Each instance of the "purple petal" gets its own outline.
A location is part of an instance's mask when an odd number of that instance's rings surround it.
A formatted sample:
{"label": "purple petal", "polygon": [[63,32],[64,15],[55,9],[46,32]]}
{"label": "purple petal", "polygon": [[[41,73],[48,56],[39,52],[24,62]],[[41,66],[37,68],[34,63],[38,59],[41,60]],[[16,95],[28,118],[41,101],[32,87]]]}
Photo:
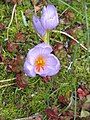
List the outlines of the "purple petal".
{"label": "purple petal", "polygon": [[51,46],[50,45],[43,42],[44,43],[41,43],[35,46],[35,47],[39,47],[44,48],[44,52],[47,54],[51,53],[53,50]]}
{"label": "purple petal", "polygon": [[46,32],[46,31],[43,27],[41,23],[40,18],[36,16],[33,16],[33,24],[36,31],[42,36],[44,36]]}
{"label": "purple petal", "polygon": [[58,73],[60,69],[60,63],[56,56],[55,56],[52,54],[50,54],[47,58],[46,67],[45,65],[44,70],[39,73],[38,74],[44,77],[48,76],[52,76]]}
{"label": "purple petal", "polygon": [[31,77],[35,77],[36,75],[35,70],[34,72],[34,67],[27,61],[25,61],[24,66],[24,70],[25,74]]}
{"label": "purple petal", "polygon": [[33,47],[35,48],[30,49],[27,55],[26,60],[30,62],[31,65],[34,65],[36,58],[42,53],[42,49],[41,48],[37,48]]}
{"label": "purple petal", "polygon": [[44,14],[45,13],[47,9],[45,5],[42,10],[42,14]]}
{"label": "purple petal", "polygon": [[48,16],[48,14],[52,16],[53,16],[53,14],[57,12],[57,10],[54,5],[49,5],[51,4],[47,5],[47,6],[48,7],[44,6],[42,11],[43,13],[41,14],[47,14]]}
{"label": "purple petal", "polygon": [[49,29],[50,30],[55,28],[59,23],[58,14],[56,8],[52,5],[48,5],[47,8],[43,8],[46,10],[43,10],[43,13],[41,17],[41,22],[43,26],[45,29]]}
{"label": "purple petal", "polygon": [[43,56],[43,55],[47,56],[48,55],[52,52],[52,47],[49,45],[43,42],[43,43],[36,45],[34,48],[30,49],[27,55],[26,60],[30,62],[31,65],[34,65],[36,59],[39,55]]}

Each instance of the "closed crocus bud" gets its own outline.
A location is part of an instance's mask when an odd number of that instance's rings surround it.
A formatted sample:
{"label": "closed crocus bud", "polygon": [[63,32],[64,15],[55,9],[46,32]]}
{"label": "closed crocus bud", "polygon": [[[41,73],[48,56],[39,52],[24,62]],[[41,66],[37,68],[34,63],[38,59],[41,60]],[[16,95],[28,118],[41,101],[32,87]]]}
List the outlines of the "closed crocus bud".
{"label": "closed crocus bud", "polygon": [[55,28],[59,23],[59,20],[57,10],[54,5],[47,5],[47,8],[45,5],[42,11],[41,22],[44,28],[48,30],[48,29],[51,30]]}
{"label": "closed crocus bud", "polygon": [[54,5],[47,5],[47,8],[45,5],[42,10],[41,18],[39,18],[39,17],[34,15],[33,18],[33,24],[36,31],[42,36],[44,36],[47,30],[51,30],[55,28],[59,23],[58,15],[57,10]]}
{"label": "closed crocus bud", "polygon": [[43,27],[41,23],[41,21],[39,17],[37,16],[33,16],[33,25],[36,31],[42,36],[44,36],[44,35],[46,31]]}

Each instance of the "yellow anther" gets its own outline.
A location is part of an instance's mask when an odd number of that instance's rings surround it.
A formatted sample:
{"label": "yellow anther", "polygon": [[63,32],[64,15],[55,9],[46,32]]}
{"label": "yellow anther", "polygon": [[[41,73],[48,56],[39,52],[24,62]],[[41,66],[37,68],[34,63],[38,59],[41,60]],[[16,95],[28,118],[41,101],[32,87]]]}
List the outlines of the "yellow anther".
{"label": "yellow anther", "polygon": [[35,62],[36,69],[39,73],[40,72],[41,68],[42,70],[45,65],[45,60],[43,56],[38,56]]}

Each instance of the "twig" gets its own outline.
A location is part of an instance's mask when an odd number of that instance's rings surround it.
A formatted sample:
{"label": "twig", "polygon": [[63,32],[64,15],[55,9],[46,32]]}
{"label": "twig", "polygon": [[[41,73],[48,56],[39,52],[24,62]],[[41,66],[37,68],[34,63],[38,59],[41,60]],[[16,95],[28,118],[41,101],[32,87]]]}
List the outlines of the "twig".
{"label": "twig", "polygon": [[10,78],[12,79],[0,80],[0,83],[4,82],[8,82],[16,79],[17,78]]}
{"label": "twig", "polygon": [[15,8],[15,17],[16,27],[18,30],[18,23],[17,16],[17,12]]}
{"label": "twig", "polygon": [[11,19],[9,24],[7,28],[7,41],[8,39],[8,33],[13,20],[14,15],[16,7],[17,4],[15,4],[13,8]]}
{"label": "twig", "polygon": [[70,8],[68,7],[59,15],[61,16]]}
{"label": "twig", "polygon": [[68,67],[68,71],[71,70],[71,69],[73,62],[71,61]]}
{"label": "twig", "polygon": [[37,120],[35,119],[39,120],[39,118],[43,117],[38,113],[36,113],[36,114],[29,117],[24,118],[14,119],[15,120]]}
{"label": "twig", "polygon": [[88,50],[88,49],[77,40],[73,37],[67,33],[62,31],[53,30],[53,32],[62,34],[67,36],[72,39],[82,47],[83,49]]}
{"label": "twig", "polygon": [[14,83],[10,84],[8,84],[0,86],[0,89],[4,87],[6,87],[11,86],[16,84]]}
{"label": "twig", "polygon": [[61,114],[69,109],[73,103],[73,95],[71,95],[71,100],[67,107],[63,110],[62,111],[58,116],[62,115]]}

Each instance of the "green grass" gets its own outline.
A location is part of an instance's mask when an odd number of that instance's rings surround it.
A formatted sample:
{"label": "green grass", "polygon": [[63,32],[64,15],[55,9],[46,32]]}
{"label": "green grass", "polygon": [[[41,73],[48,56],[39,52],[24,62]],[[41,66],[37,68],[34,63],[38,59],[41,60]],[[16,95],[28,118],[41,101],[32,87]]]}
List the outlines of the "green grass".
{"label": "green grass", "polygon": [[[89,52],[85,50],[84,50],[80,47],[81,46],[77,44],[71,48],[71,59],[73,63],[69,72],[68,70],[69,62],[68,57],[66,51],[62,50],[57,53],[56,56],[60,59],[61,65],[61,69],[59,73],[56,76],[52,77],[52,80],[46,84],[42,82],[41,78],[38,76],[34,78],[28,78],[29,85],[23,90],[18,89],[17,86],[14,86],[4,87],[0,89],[0,119],[3,120],[12,120],[16,118],[26,117],[36,113],[38,112],[42,114],[44,119],[45,115],[45,111],[44,113],[45,108],[59,105],[58,100],[58,96],[61,95],[66,95],[71,92],[75,91],[75,87],[79,84],[77,83],[82,81],[86,82],[89,86],[90,84],[89,59],[89,55],[90,49]],[[74,19],[67,24],[65,25],[61,24],[56,28],[59,30],[65,31],[65,28],[69,28],[73,26],[76,22],[85,24],[84,25],[84,29],[77,32],[78,41],[84,45],[89,49],[90,45],[90,7],[89,0],[85,2],[82,0],[79,1],[75,0],[70,4],[63,1],[65,0],[51,0],[50,2],[54,4],[57,7],[59,15],[66,9],[71,10],[75,15]],[[24,2],[23,0],[23,5],[17,5],[16,10],[17,25],[16,27],[15,16],[9,30],[9,40],[13,42],[15,38],[15,34],[19,31],[23,32],[25,34],[26,38],[26,42],[25,44],[21,43],[19,45],[21,48],[21,52],[19,52],[23,55],[27,55],[28,49],[32,48],[34,46],[33,42],[36,44],[40,42],[38,37],[32,26],[32,22],[33,8],[29,1],[30,0],[25,0]],[[0,1],[0,23],[4,23],[7,27],[9,23],[10,22],[13,5],[8,3],[9,4],[4,4],[4,3]],[[16,53],[9,53],[6,48],[6,42],[5,40],[7,36],[7,32],[5,29],[4,31],[0,31],[0,42],[2,45],[3,49],[2,53],[5,58],[10,59],[14,57]],[[0,63],[0,80],[2,80],[11,79],[15,77],[15,73],[9,73],[6,71],[6,67],[5,65]],[[28,17],[28,25],[29,26],[25,27],[22,19],[21,11],[26,12],[24,11],[28,9],[32,10],[31,11],[30,15]],[[50,44],[54,45],[56,42],[55,43],[54,39],[61,41],[65,44],[66,40],[62,35],[58,33],[54,33],[54,37]],[[85,8],[86,5],[88,9]],[[0,85],[2,85],[1,82]]]}

